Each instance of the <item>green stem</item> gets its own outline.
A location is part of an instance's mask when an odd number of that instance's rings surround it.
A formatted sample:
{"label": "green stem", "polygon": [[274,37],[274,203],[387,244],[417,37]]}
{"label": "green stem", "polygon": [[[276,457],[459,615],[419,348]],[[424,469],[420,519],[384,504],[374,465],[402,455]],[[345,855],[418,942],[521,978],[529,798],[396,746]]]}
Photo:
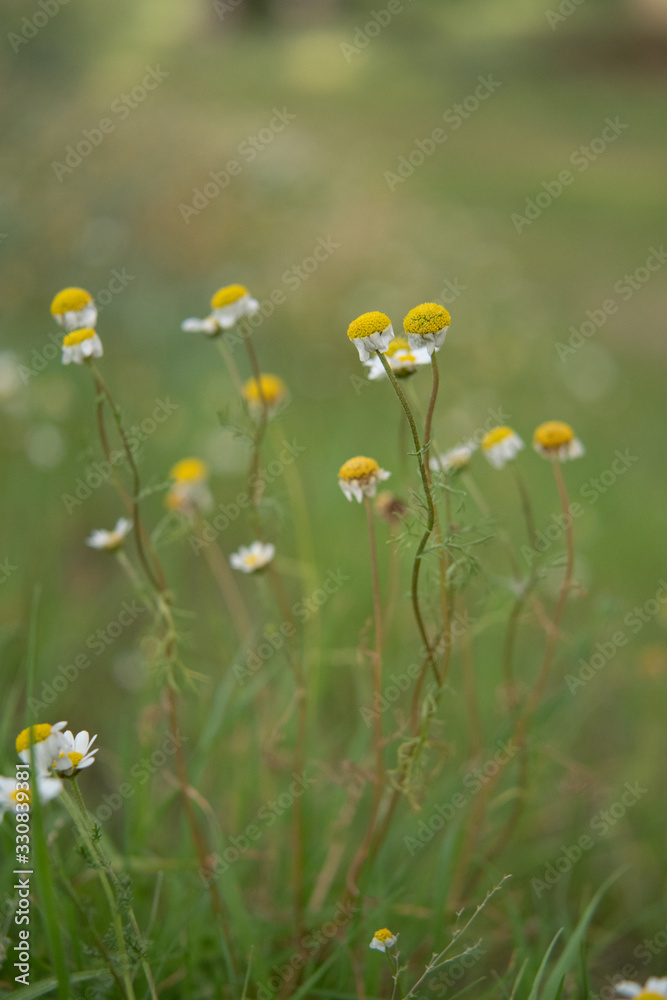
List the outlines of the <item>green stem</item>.
{"label": "green stem", "polygon": [[[427,520],[426,527],[415,552],[411,580],[411,599],[413,612],[422,641],[427,652],[428,660],[438,684],[440,684],[440,678],[423,618],[419,600],[419,581],[421,562],[435,523],[435,510],[430,482],[424,461],[424,453],[414,417],[408,401],[399,384],[388,361],[381,351],[375,352],[382,364],[404,410],[410,426],[424,491],[427,511]],[[433,371],[437,372],[437,365]]]}

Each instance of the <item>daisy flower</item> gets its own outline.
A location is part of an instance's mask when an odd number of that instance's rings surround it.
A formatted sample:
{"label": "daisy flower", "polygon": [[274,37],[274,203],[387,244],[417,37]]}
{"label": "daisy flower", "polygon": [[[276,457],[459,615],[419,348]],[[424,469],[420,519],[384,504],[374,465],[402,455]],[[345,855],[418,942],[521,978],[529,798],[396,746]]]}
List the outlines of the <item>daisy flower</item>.
{"label": "daisy flower", "polygon": [[110,531],[99,529],[93,530],[86,541],[86,545],[99,550],[103,550],[111,552],[115,551],[121,547],[124,539],[132,529],[133,525],[132,520],[122,517],[117,520],[115,527]]}
{"label": "daisy flower", "polygon": [[429,464],[432,471],[441,471],[452,472],[460,470],[466,467],[470,462],[477,445],[472,441],[457,446],[437,456],[431,456]]}
{"label": "daisy flower", "polygon": [[46,723],[34,725],[21,731],[16,739],[16,751],[21,761],[26,764],[30,763],[30,742],[32,730],[32,750],[37,770],[44,774],[49,770],[56,755],[55,751],[58,744],[58,739],[67,724],[65,720],[52,725]]}
{"label": "daisy flower", "polygon": [[363,456],[357,456],[346,461],[340,469],[338,475],[339,486],[348,500],[356,499],[360,504],[365,496],[371,498],[375,496],[379,482],[389,478],[390,473],[380,468],[376,460]]}
{"label": "daisy flower", "polygon": [[[398,377],[405,377],[415,373],[418,367],[430,363],[430,356],[426,348],[422,347],[412,349],[409,344],[407,338],[396,336],[390,343],[386,350],[382,352],[394,374]],[[386,378],[386,371],[379,357],[375,353],[364,363],[368,369],[368,380],[375,380]]]}
{"label": "daisy flower", "polygon": [[58,734],[56,745],[57,752],[54,758],[53,766],[58,774],[65,777],[73,777],[80,771],[91,766],[95,762],[95,758],[98,748],[91,749],[97,737],[96,735],[90,738],[87,731],[81,731],[75,735],[69,730],[63,733]]}
{"label": "daisy flower", "polygon": [[71,363],[82,364],[90,357],[101,357],[103,353],[103,347],[100,338],[92,327],[73,330],[65,336],[62,343],[62,362],[65,366]]}
{"label": "daisy flower", "polygon": [[260,541],[255,541],[248,547],[241,546],[238,551],[230,555],[230,563],[233,568],[248,574],[260,571],[266,567],[273,559],[275,555],[275,546],[270,543],[265,544]]}
{"label": "daisy flower", "polygon": [[502,469],[507,463],[515,458],[519,451],[525,447],[523,440],[509,426],[498,426],[486,433],[481,442],[482,451],[489,462],[495,469]]}
{"label": "daisy flower", "polygon": [[583,456],[585,452],[584,446],[579,439],[575,437],[573,429],[566,423],[559,421],[549,421],[540,425],[534,432],[533,445],[535,450],[541,455],[549,460],[561,462]]}
{"label": "daisy flower", "polygon": [[404,320],[404,328],[411,348],[416,349],[424,346],[430,356],[442,346],[451,322],[450,314],[444,307],[436,303],[424,303],[410,310]]}
{"label": "daisy flower", "polygon": [[397,938],[389,929],[385,928],[376,931],[369,946],[372,949],[377,950],[382,952],[386,952],[388,948],[392,948],[396,944]]}
{"label": "daisy flower", "polygon": [[[31,805],[32,797],[32,789],[17,789],[17,782],[15,778],[0,776],[0,822],[6,812],[11,811],[17,812],[17,805]],[[39,799],[41,803],[47,802],[59,794],[62,790],[62,784],[57,778],[38,774],[37,781],[37,787]],[[22,808],[19,812],[28,812]]]}
{"label": "daisy flower", "polygon": [[357,349],[362,362],[367,362],[375,351],[386,351],[394,336],[393,328],[388,316],[381,312],[373,311],[362,314],[348,326],[348,337]]}
{"label": "daisy flower", "polygon": [[86,290],[76,287],[70,287],[62,290],[54,298],[50,307],[50,311],[57,323],[69,331],[73,331],[78,329],[94,327],[97,320],[97,311],[92,296]]}
{"label": "daisy flower", "polygon": [[211,304],[212,314],[204,319],[188,319],[183,322],[182,329],[186,332],[203,332],[210,336],[234,326],[239,319],[253,316],[259,311],[260,305],[258,301],[250,296],[246,287],[238,284],[221,287],[212,297]]}
{"label": "daisy flower", "polygon": [[169,510],[177,511],[184,514],[191,515],[197,510],[209,510],[213,503],[213,499],[206,483],[208,478],[208,468],[205,462],[197,458],[186,458],[175,464],[170,471],[169,477],[173,482],[166,495],[165,504]]}
{"label": "daisy flower", "polygon": [[622,981],[613,986],[619,996],[633,1000],[667,1000],[667,977],[662,978],[650,977],[643,987],[639,984],[633,981]]}
{"label": "daisy flower", "polygon": [[269,419],[277,413],[287,396],[287,388],[283,380],[276,375],[266,374],[260,374],[259,382],[253,377],[246,382],[243,388],[243,395],[251,415],[256,419],[260,419],[264,411],[264,405],[266,405],[267,415]]}

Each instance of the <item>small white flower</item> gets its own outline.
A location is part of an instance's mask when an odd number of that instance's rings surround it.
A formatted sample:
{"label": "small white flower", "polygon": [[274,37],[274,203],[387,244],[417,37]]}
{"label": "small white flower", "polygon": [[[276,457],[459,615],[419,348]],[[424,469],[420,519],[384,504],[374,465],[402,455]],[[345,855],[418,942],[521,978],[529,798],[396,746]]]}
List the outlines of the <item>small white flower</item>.
{"label": "small white flower", "polygon": [[[17,783],[16,778],[0,776],[0,822],[6,812],[11,811],[17,812],[17,806],[31,805],[33,796],[32,788],[28,789],[17,789]],[[62,790],[62,784],[56,777],[38,775],[36,780],[39,799],[41,803],[46,803],[59,794]],[[28,812],[23,807],[19,812]]]}
{"label": "small white flower", "polygon": [[53,300],[51,306],[51,313],[58,324],[70,331],[94,327],[97,320],[98,313],[91,295],[86,290],[76,287],[69,287],[58,293]]}
{"label": "small white flower", "polygon": [[187,516],[193,516],[198,511],[204,512],[211,509],[213,505],[213,497],[207,485],[208,474],[208,468],[205,462],[198,458],[187,458],[179,461],[172,468],[169,474],[170,479],[174,480],[165,497],[165,505],[170,510],[176,511]]}
{"label": "small white flower", "polygon": [[104,354],[101,340],[92,327],[74,330],[63,338],[62,349],[62,364],[67,365],[71,363],[83,364],[89,357],[100,357]]}
{"label": "small white flower", "polygon": [[235,284],[221,288],[216,292],[211,301],[212,315],[221,329],[228,329],[234,326],[239,319],[255,315],[259,310],[260,304],[256,299],[252,298],[245,287],[241,285]]}
{"label": "small white flower", "polygon": [[213,336],[220,332],[220,327],[215,316],[212,315],[203,319],[191,318],[184,320],[181,325],[182,331],[186,332],[203,333],[209,336]]}
{"label": "small white flower", "polygon": [[375,460],[364,456],[357,456],[346,461],[340,469],[338,475],[339,486],[348,500],[356,499],[360,504],[366,496],[370,498],[375,497],[378,484],[390,477],[391,473],[381,468]]}
{"label": "small white flower", "polygon": [[562,462],[581,457],[586,453],[583,444],[575,435],[571,426],[561,421],[547,421],[539,426],[534,432],[533,447],[543,457],[553,461]]}
{"label": "small white flower", "polygon": [[22,731],[16,738],[16,750],[21,761],[26,764],[30,764],[31,754],[30,741],[32,728],[32,750],[34,766],[37,772],[41,774],[47,774],[52,766],[58,739],[67,724],[65,720],[52,725],[47,723],[35,725]]}
{"label": "small white flower", "polygon": [[[406,337],[394,337],[386,350],[382,352],[394,374],[398,377],[403,377],[413,374],[419,366],[430,364],[430,356],[428,351],[425,347],[411,348]],[[386,371],[378,355],[374,352],[367,360],[363,362],[368,369],[368,380],[378,380],[387,377]]]}
{"label": "small white flower", "polygon": [[654,1000],[655,997],[662,997],[667,999],[667,977],[662,978],[650,977],[644,986],[632,981],[624,981],[617,983],[614,987],[618,995],[633,1000],[639,1000],[639,998],[646,998],[646,1000]]}
{"label": "small white flower", "polygon": [[473,441],[462,444],[438,456],[431,456],[429,464],[432,471],[438,471],[442,470],[450,472],[465,468],[469,464],[477,446]]}
{"label": "small white flower", "polygon": [[516,456],[525,446],[523,441],[509,426],[498,426],[486,433],[481,442],[482,451],[489,462],[495,469],[502,469],[508,462],[513,460]]}
{"label": "small white flower", "polygon": [[430,356],[442,346],[451,323],[451,316],[444,307],[437,303],[424,303],[410,310],[404,320],[404,329],[410,345],[414,349],[425,347]]}
{"label": "small white flower", "polygon": [[104,529],[97,529],[91,532],[90,536],[86,540],[86,545],[99,550],[115,551],[122,546],[124,538],[129,534],[133,527],[133,522],[129,519],[122,517],[117,521],[115,526],[111,532]]}
{"label": "small white flower", "polygon": [[230,563],[233,568],[246,573],[253,573],[263,569],[272,561],[275,555],[275,546],[270,543],[265,544],[259,541],[255,541],[248,547],[241,546],[238,551],[230,555]]}
{"label": "small white flower", "polygon": [[95,761],[95,756],[98,748],[91,749],[97,737],[96,735],[90,738],[87,731],[81,731],[74,736],[70,730],[58,735],[56,742],[56,752],[53,765],[57,773],[66,777],[74,776],[81,770],[91,766]]}
{"label": "small white flower", "polygon": [[389,929],[385,928],[376,931],[369,946],[372,949],[384,952],[395,945],[397,940],[397,935],[393,935]]}
{"label": "small white flower", "polygon": [[394,331],[388,316],[382,312],[372,311],[361,315],[348,326],[348,337],[358,350],[360,360],[365,363],[372,357],[375,351],[386,352],[394,336]]}

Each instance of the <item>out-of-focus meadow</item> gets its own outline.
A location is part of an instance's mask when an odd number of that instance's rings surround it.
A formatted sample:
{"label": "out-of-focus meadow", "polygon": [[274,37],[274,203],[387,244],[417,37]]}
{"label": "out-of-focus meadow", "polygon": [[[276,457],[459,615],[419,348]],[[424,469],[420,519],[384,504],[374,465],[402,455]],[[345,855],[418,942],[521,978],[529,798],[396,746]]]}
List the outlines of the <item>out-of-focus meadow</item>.
{"label": "out-of-focus meadow", "polygon": [[[365,517],[337,488],[337,470],[353,454],[373,455],[392,475],[388,487],[408,495],[397,453],[400,413],[387,382],[368,383],[345,333],[350,320],[369,309],[386,311],[396,326],[415,303],[439,299],[452,313],[451,331],[439,356],[442,384],[434,431],[439,448],[450,448],[500,418],[527,439],[543,419],[566,419],[587,447],[584,459],[563,468],[575,502],[576,581],[540,731],[529,802],[511,848],[480,879],[470,905],[506,871],[514,878],[486,922],[490,954],[469,977],[506,969],[515,936],[543,950],[560,924],[569,925],[607,876],[628,865],[603,905],[592,942],[594,989],[628,960],[643,974],[665,972],[664,952],[643,965],[633,949],[665,926],[664,721],[667,714],[667,605],[627,618],[659,593],[667,576],[664,555],[664,359],[665,64],[667,20],[663,4],[585,1],[549,18],[545,1],[277,5],[136,0],[106,4],[66,3],[26,36],[38,5],[4,0],[1,18],[0,363],[0,636],[2,643],[0,771],[12,774],[14,734],[23,726],[29,608],[39,586],[37,694],[82,652],[92,661],[38,717],[99,732],[99,760],[80,780],[92,811],[162,739],[159,702],[141,652],[142,617],[102,645],[130,592],[115,563],[83,545],[92,528],[110,527],[123,511],[109,482],[81,494],[81,486],[100,459],[92,385],[83,367],[62,368],[48,304],[61,287],[80,284],[98,300],[104,371],[129,426],[144,427],[140,456],[148,524],[162,519],[168,471],[177,459],[194,454],[208,461],[216,504],[230,505],[245,487],[249,448],[223,424],[236,392],[214,343],[179,329],[184,317],[207,315],[210,296],[221,285],[242,281],[262,303],[266,316],[252,336],[262,369],[282,376],[292,397],[263,459],[267,466],[284,438],[294,446],[308,519],[289,513],[299,482],[283,467],[266,490],[276,502],[265,518],[292,601],[303,600],[333,572],[347,578],[308,623],[312,713],[307,760],[336,805],[304,805],[312,845],[323,808],[330,822],[342,802],[336,788],[342,760],[362,758],[370,734],[358,711],[371,697],[357,646],[372,610]],[[290,775],[283,745],[258,744],[253,709],[266,721],[276,689],[276,717],[290,701],[278,656],[248,685],[228,679],[236,642],[205,563],[181,536],[161,550],[189,642],[187,666],[204,676],[183,712],[194,781],[227,836],[238,834]],[[399,836],[379,861],[372,890],[382,925],[402,930],[402,956],[430,949],[446,904],[451,842],[411,857]],[[149,903],[157,869],[189,865],[188,848],[161,864],[177,814],[167,776],[158,773],[157,813],[146,814],[139,786],[109,823],[113,842]],[[253,940],[267,966],[280,958],[280,922],[288,901],[273,898],[242,859],[227,901],[246,953]],[[541,896],[530,886],[624,791],[626,781],[645,790],[565,877]],[[186,941],[182,915],[191,904],[183,882],[151,933],[185,965],[209,962],[211,982],[219,982],[210,949]],[[476,663],[485,716],[498,719],[498,629],[479,583],[472,599],[485,607]],[[473,472],[496,520],[517,535],[523,530],[511,480],[477,457]],[[552,524],[558,501],[548,466],[528,448],[520,458],[543,532]],[[442,741],[466,761],[465,691],[455,670],[444,701]],[[412,660],[418,639],[403,597],[384,660],[387,676]],[[628,636],[574,692],[564,681],[619,630]],[[217,538],[226,556],[254,536],[243,512]],[[445,752],[428,801],[447,801],[458,785]],[[516,671],[531,678],[541,634],[529,628]],[[545,554],[556,594],[564,544],[561,532]],[[354,978],[333,966],[327,996],[352,994]],[[504,577],[502,558],[480,548],[485,581]],[[327,852],[322,842],[307,864],[309,892]],[[260,865],[288,875],[289,857],[263,855]],[[390,575],[385,527],[379,526],[382,580]],[[239,584],[251,605],[268,598],[244,577]],[[75,152],[86,132],[102,139],[83,157]],[[416,393],[427,399],[428,374],[416,373]],[[193,996],[211,995],[192,968]],[[207,903],[203,892],[194,915],[204,927]],[[245,378],[251,374],[240,347],[233,354]]]}

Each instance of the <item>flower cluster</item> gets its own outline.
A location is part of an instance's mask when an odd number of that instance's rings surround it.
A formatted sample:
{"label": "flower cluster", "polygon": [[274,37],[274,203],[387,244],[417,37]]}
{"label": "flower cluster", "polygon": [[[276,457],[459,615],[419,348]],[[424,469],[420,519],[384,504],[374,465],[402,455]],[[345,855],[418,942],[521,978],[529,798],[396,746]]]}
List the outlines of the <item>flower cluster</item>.
{"label": "flower cluster", "polygon": [[[22,730],[16,738],[16,751],[23,764],[32,764],[34,773],[33,783],[36,787],[40,802],[47,802],[62,792],[61,778],[72,778],[95,762],[96,748],[92,748],[97,736],[90,737],[87,731],[82,731],[74,735],[72,731],[65,730],[66,722],[62,721],[54,724],[42,723]],[[0,776],[0,821],[6,811],[16,811],[19,804],[31,803],[31,790],[18,791],[16,779]]]}
{"label": "flower cluster", "polygon": [[184,332],[201,332],[209,336],[215,336],[223,330],[231,329],[241,318],[250,317],[256,314],[260,307],[258,301],[250,296],[246,287],[239,284],[233,284],[219,288],[211,300],[211,315],[202,319],[190,318],[183,321],[181,328]]}
{"label": "flower cluster", "polygon": [[386,370],[378,356],[378,352],[383,355],[392,370],[398,375],[412,374],[420,365],[428,364],[434,352],[441,348],[451,322],[450,314],[444,307],[436,303],[424,303],[412,309],[406,316],[403,324],[405,336],[396,338],[391,321],[385,313],[374,311],[362,314],[349,325],[348,337],[358,350],[361,361],[369,367],[369,379],[379,379]]}
{"label": "flower cluster", "polygon": [[81,364],[92,357],[101,357],[103,353],[102,343],[95,329],[98,313],[91,295],[86,290],[76,287],[69,287],[60,291],[54,298],[51,304],[50,311],[57,323],[68,331],[62,341],[62,363],[66,365],[72,363]]}
{"label": "flower cluster", "polygon": [[[541,456],[553,461],[563,462],[583,456],[585,452],[583,446],[569,425],[559,421],[550,421],[539,426],[534,433],[534,448]],[[497,470],[503,469],[509,462],[513,461],[525,446],[524,441],[511,427],[504,425],[493,428],[486,433],[481,441],[481,450],[490,465]],[[459,471],[469,464],[477,447],[475,441],[469,441],[430,459],[430,466],[433,471],[441,470],[449,473]]]}

